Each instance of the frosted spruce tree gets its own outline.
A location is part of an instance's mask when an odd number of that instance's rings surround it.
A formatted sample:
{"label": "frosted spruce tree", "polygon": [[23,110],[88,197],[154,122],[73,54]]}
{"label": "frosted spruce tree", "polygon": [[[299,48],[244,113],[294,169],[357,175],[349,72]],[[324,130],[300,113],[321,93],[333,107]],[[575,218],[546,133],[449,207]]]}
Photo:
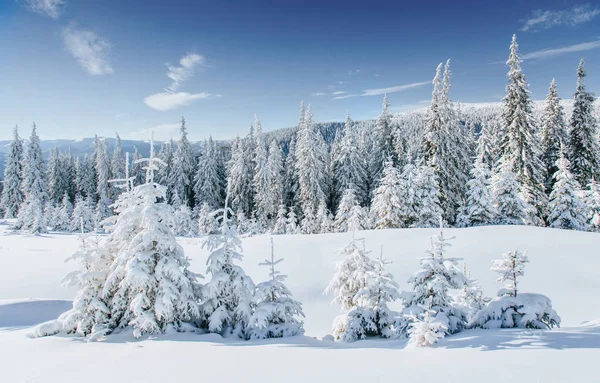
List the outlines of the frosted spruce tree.
{"label": "frosted spruce tree", "polygon": [[225,201],[225,207],[216,212],[221,215],[221,225],[220,232],[209,236],[202,245],[210,252],[207,262],[207,274],[209,279],[202,289],[202,317],[203,327],[207,328],[209,332],[218,333],[224,336],[233,335],[245,339],[250,335],[248,329],[252,312],[252,306],[253,292],[255,287],[253,281],[237,263],[241,261],[243,257],[240,239],[234,226],[230,224],[227,216],[234,213],[228,208],[229,191]]}
{"label": "frosted spruce tree", "polygon": [[284,165],[284,180],[283,184],[284,188],[283,192],[285,205],[299,208],[299,196],[298,189],[299,191],[297,167],[295,163],[296,155],[296,139],[294,135],[290,141],[288,147],[288,152],[285,158]]}
{"label": "frosted spruce tree", "polygon": [[332,168],[334,191],[334,206],[338,206],[344,194],[349,188],[353,188],[360,204],[368,203],[368,181],[367,164],[365,160],[365,156],[359,151],[359,138],[357,128],[353,125],[349,115],[347,113],[343,137],[340,142],[339,149],[332,158]]}
{"label": "frosted spruce tree", "polygon": [[541,159],[542,151],[531,107],[531,102],[527,82],[521,70],[521,60],[515,35],[513,35],[509,57],[506,64],[510,67],[508,74],[508,84],[506,88],[507,93],[503,100],[504,104],[503,120],[505,135],[502,147],[502,155],[508,158],[521,188],[523,195],[527,197],[526,203],[536,209],[530,220],[536,225],[542,225],[547,201],[544,185],[545,175],[544,165]]}
{"label": "frosted spruce tree", "polygon": [[287,210],[284,204],[280,204],[278,209],[277,214],[274,225],[272,230],[272,234],[285,234],[286,232],[287,220]]}
{"label": "frosted spruce tree", "polygon": [[71,217],[73,210],[73,206],[69,198],[68,193],[65,192],[63,196],[61,204],[56,207],[55,214],[53,220],[52,219],[55,230],[64,231],[70,231],[71,221]]}
{"label": "frosted spruce tree", "polygon": [[553,176],[557,171],[556,163],[560,156],[561,145],[568,142],[568,138],[563,108],[560,104],[560,99],[557,91],[555,78],[550,85],[549,91],[545,101],[544,107],[541,120],[541,136],[542,158],[546,171],[545,187],[548,196],[551,192],[554,184],[554,180]]}
{"label": "frosted spruce tree", "polygon": [[284,197],[284,172],[283,153],[276,139],[273,139],[269,147],[269,152],[266,167],[269,174],[270,184],[269,186],[271,198],[270,204],[273,205],[270,212],[271,218],[275,218],[278,213],[275,209],[275,203],[278,201],[283,201]]}
{"label": "frosted spruce tree", "polygon": [[432,310],[426,310],[418,316],[414,317],[408,328],[409,344],[413,345],[416,347],[426,347],[435,344],[440,339],[444,338],[446,333],[448,332],[448,329],[443,321],[437,318]]}
{"label": "frosted spruce tree", "polygon": [[593,94],[587,91],[584,84],[584,80],[587,74],[584,68],[584,60],[581,59],[577,72],[577,86],[574,98],[573,110],[570,121],[569,140],[569,158],[572,164],[572,171],[578,181],[582,185],[587,185],[593,177],[597,179],[600,175],[600,158],[598,140],[597,122],[593,114],[593,107],[595,98]]}
{"label": "frosted spruce tree", "polygon": [[48,200],[53,204],[56,204],[60,202],[66,189],[62,171],[62,165],[60,159],[61,158],[59,150],[55,147],[50,152],[47,166]]}
{"label": "frosted spruce tree", "polygon": [[[400,227],[404,228],[417,226],[417,221],[419,218],[419,200],[417,197],[417,188],[427,187],[431,187],[431,185],[426,185],[422,182],[418,186],[417,183],[418,169],[413,163],[407,163],[402,170],[399,186],[400,194],[400,206],[397,210],[397,213],[400,218]],[[429,219],[429,213],[424,211],[425,215],[423,218],[426,220]],[[421,196],[425,190],[423,190],[418,192]],[[423,177],[421,181],[426,181]],[[438,188],[437,183],[434,188]],[[440,217],[438,216],[436,220]]]}
{"label": "frosted spruce tree", "polygon": [[174,153],[168,187],[171,193],[177,191],[181,199],[189,204],[193,203],[194,199],[193,190],[193,181],[195,173],[196,159],[191,144],[187,137],[187,130],[184,117],[181,118],[180,139],[177,143],[177,149]]}
{"label": "frosted spruce tree", "polygon": [[210,136],[209,139],[204,141],[202,154],[200,156],[196,174],[194,180],[194,190],[197,206],[203,203],[207,203],[211,208],[215,209],[221,206],[224,198],[224,173],[219,158],[218,148]]}
{"label": "frosted spruce tree", "polygon": [[398,212],[401,208],[402,201],[401,196],[402,189],[400,183],[400,176],[392,161],[388,160],[385,165],[379,185],[374,192],[371,208],[371,210],[375,223],[375,227],[379,229],[390,228],[396,228],[401,226],[402,222]]}
{"label": "frosted spruce tree", "polygon": [[579,184],[570,170],[570,163],[561,150],[560,156],[556,163],[557,171],[554,175],[555,182],[550,197],[550,202],[548,206],[548,224],[550,227],[576,230],[588,230],[588,208],[582,199],[583,192]]}
{"label": "frosted spruce tree", "polygon": [[500,161],[497,172],[494,176],[492,188],[494,201],[494,206],[497,214],[496,219],[496,223],[507,225],[521,225],[527,223],[527,212],[530,207],[527,204],[521,197],[518,183],[515,174],[512,170],[513,166],[507,158],[503,157]]}
{"label": "frosted spruce tree", "polygon": [[303,215],[305,220],[307,216],[314,215],[320,203],[327,200],[328,196],[328,155],[323,138],[320,132],[316,130],[312,120],[312,114],[310,104],[306,113],[302,103],[300,120],[298,128],[296,151],[296,164],[299,183],[299,200]]}
{"label": "frosted spruce tree", "polygon": [[4,186],[1,194],[0,203],[0,207],[4,214],[4,218],[16,218],[20,207],[25,199],[25,194],[22,186],[23,178],[23,165],[24,157],[23,142],[18,133],[18,127],[13,128],[13,139],[9,145],[7,153],[5,157],[4,174],[3,182]]}
{"label": "frosted spruce tree", "polygon": [[449,258],[445,257],[446,248],[450,246],[449,242],[452,238],[445,237],[443,231],[443,225],[440,224],[440,233],[432,238],[432,247],[428,256],[420,260],[421,268],[409,278],[408,282],[411,286],[411,291],[401,293],[406,313],[417,317],[426,311],[432,311],[437,319],[441,321],[446,332],[450,334],[461,331],[466,325],[466,315],[455,303],[450,294],[450,290],[460,290],[470,282],[456,264],[461,258]]}
{"label": "frosted spruce tree", "polygon": [[[432,228],[439,225],[439,218],[443,216],[443,211],[440,205],[440,199],[439,184],[434,169],[428,165],[421,165],[416,170],[414,181],[414,186],[408,183],[404,188],[407,194],[411,194],[411,189],[414,189],[414,198],[416,205],[407,215],[413,226],[425,228]],[[405,204],[405,208],[411,208]],[[410,216],[414,214],[414,219]]]}
{"label": "frosted spruce tree", "polygon": [[202,203],[198,212],[198,234],[202,236],[215,233],[219,228],[212,209],[207,202]]}
{"label": "frosted spruce tree", "polygon": [[254,169],[252,183],[252,189],[254,193],[254,197],[255,209],[253,213],[256,217],[258,224],[261,229],[268,226],[270,219],[276,212],[276,206],[273,202],[273,197],[271,187],[271,174],[267,166],[267,149],[262,132],[262,127],[258,117],[255,116],[255,123],[256,127],[254,135],[254,148],[253,159]]}
{"label": "frosted spruce tree", "polygon": [[249,159],[246,154],[245,143],[237,137],[231,149],[231,157],[228,163],[227,186],[230,193],[231,205],[234,211],[243,213],[246,217],[251,214],[252,202],[252,179],[250,176],[252,173],[250,157]]}
{"label": "frosted spruce tree", "polygon": [[391,121],[391,116],[388,111],[389,103],[387,99],[387,95],[384,95],[382,105],[382,111],[376,122],[372,146],[372,154],[370,160],[370,173],[371,189],[375,188],[382,177],[382,173],[385,167],[386,162],[390,160],[394,163],[396,155],[395,146],[393,140],[393,131]]}
{"label": "frosted spruce tree", "polygon": [[299,231],[298,224],[298,220],[293,208],[290,207],[288,211],[286,222],[286,233],[289,234],[297,234]]}
{"label": "frosted spruce tree", "polygon": [[90,199],[84,199],[79,194],[76,198],[73,211],[71,216],[70,225],[70,232],[81,232],[88,233],[93,231],[95,227],[94,211],[93,210],[92,203]]}
{"label": "frosted spruce tree", "polygon": [[303,323],[300,318],[304,316],[301,303],[293,299],[291,293],[284,282],[287,277],[277,270],[276,266],[284,260],[282,259],[275,259],[274,250],[273,238],[271,238],[271,257],[259,265],[269,267],[269,280],[258,284],[255,293],[255,307],[254,312],[250,318],[249,327],[249,337],[253,339],[278,338],[304,334]]}
{"label": "frosted spruce tree", "polygon": [[498,153],[495,125],[492,121],[487,121],[482,123],[480,133],[476,143],[476,160],[486,165],[489,170],[495,168],[496,162],[496,156]]}
{"label": "frosted spruce tree", "polygon": [[333,231],[334,224],[334,220],[331,214],[327,208],[326,204],[324,201],[319,204],[319,206],[317,210],[317,214],[315,219],[318,225],[318,233],[328,233]]}
{"label": "frosted spruce tree", "polygon": [[96,176],[95,163],[93,156],[85,155],[82,160],[79,161],[76,170],[76,181],[78,193],[82,195],[82,197],[91,199],[95,207],[96,200],[97,180]]}
{"label": "frosted spruce tree", "polygon": [[176,241],[170,226],[172,208],[164,202],[157,202],[166,198],[166,187],[153,182],[155,173],[164,163],[154,155],[153,139],[150,143],[150,158],[137,160],[143,164],[146,171],[146,183],[134,187],[131,192],[133,196],[119,200],[125,203],[117,206],[118,215],[105,246],[114,252],[114,260],[111,265],[102,289],[102,300],[107,303],[110,309],[110,316],[106,326],[108,331],[120,330],[128,327],[132,328],[134,337],[138,338],[146,334],[156,334],[171,330],[184,331],[201,318],[198,303],[200,286],[197,281],[197,275],[189,271],[189,263],[182,248]]}
{"label": "frosted spruce tree", "polygon": [[108,182],[110,178],[110,168],[111,166],[106,139],[99,139],[96,135],[95,144],[95,156],[96,161],[95,166],[97,178],[97,191],[98,200],[96,208],[96,226],[100,227],[102,221],[113,215],[110,206],[113,204],[109,195]]}
{"label": "frosted spruce tree", "polygon": [[[125,160],[125,155],[123,151],[121,138],[118,133],[117,133],[110,163],[110,175],[112,179],[125,179],[125,169],[126,165]],[[117,187],[111,187],[110,194],[113,199],[116,199],[122,190]]]}
{"label": "frosted spruce tree", "polygon": [[[169,183],[170,176],[173,163],[174,149],[175,145],[172,139],[169,141],[161,144],[161,148],[158,154],[158,158],[159,158],[166,164],[158,170],[156,177],[157,182],[163,185],[168,185]],[[170,192],[171,191],[167,190],[167,199],[170,200]]]}
{"label": "frosted spruce tree", "polygon": [[348,221],[353,213],[354,206],[360,206],[359,202],[356,195],[354,187],[350,187],[345,190],[338,206],[336,215],[335,216],[334,227],[335,231],[342,232],[349,231],[348,225]]}
{"label": "frosted spruce tree", "polygon": [[491,173],[485,163],[478,158],[474,166],[471,170],[471,178],[467,184],[468,191],[464,215],[458,219],[462,222],[467,226],[489,225],[494,223],[497,215],[494,205],[494,199],[491,187]]}
{"label": "frosted spruce tree", "polygon": [[25,200],[21,205],[18,213],[17,228],[28,231],[32,233],[42,233],[46,231],[43,209],[48,199],[46,177],[45,165],[36,126],[34,123],[31,136],[27,146],[27,150],[24,157],[22,191],[25,196]]}

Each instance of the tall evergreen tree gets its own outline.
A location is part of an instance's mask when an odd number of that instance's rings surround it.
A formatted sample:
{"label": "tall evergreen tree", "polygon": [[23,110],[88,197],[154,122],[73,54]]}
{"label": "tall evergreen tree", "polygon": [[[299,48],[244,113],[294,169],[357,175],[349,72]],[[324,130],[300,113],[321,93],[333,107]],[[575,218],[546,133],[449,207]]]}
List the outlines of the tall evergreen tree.
{"label": "tall evergreen tree", "polygon": [[404,189],[410,193],[410,189],[414,189],[414,198],[416,205],[413,209],[415,215],[414,220],[410,219],[412,226],[428,228],[436,227],[439,223],[440,217],[443,217],[443,211],[440,205],[440,199],[439,184],[434,169],[428,165],[424,164],[417,168],[414,180],[414,186],[411,184],[405,184]]}
{"label": "tall evergreen tree", "polygon": [[[157,173],[157,182],[163,185],[168,185],[170,178],[171,171],[173,162],[174,149],[175,145],[172,138],[168,142],[161,143],[161,148],[158,154],[158,158],[159,158],[166,164],[160,168]],[[167,200],[170,200],[170,190],[167,190]]]}
{"label": "tall evergreen tree", "polygon": [[374,189],[377,185],[377,183],[381,178],[381,174],[389,158],[392,162],[397,161],[396,151],[394,146],[393,135],[391,120],[391,116],[388,111],[389,103],[386,95],[384,95],[382,106],[382,111],[376,122],[374,134],[371,160],[370,165],[370,176],[372,184],[370,189]]}
{"label": "tall evergreen tree", "polygon": [[202,154],[199,159],[197,170],[194,180],[194,190],[197,206],[203,203],[207,203],[209,207],[215,209],[221,206],[224,196],[224,181],[220,169],[219,154],[215,143],[211,137],[204,141]]}
{"label": "tall evergreen tree", "polygon": [[520,189],[516,176],[512,169],[513,167],[508,158],[502,156],[497,172],[494,176],[492,189],[494,198],[494,204],[497,214],[497,222],[501,224],[520,225],[527,223],[527,212],[529,208],[528,204],[521,198]]}
{"label": "tall evergreen tree", "polygon": [[288,146],[288,152],[285,158],[284,167],[285,174],[284,177],[284,203],[288,206],[298,209],[299,189],[297,167],[295,163],[296,155],[296,137],[293,135]]}
{"label": "tall evergreen tree", "polygon": [[66,189],[62,171],[61,156],[58,148],[55,147],[51,150],[48,162],[47,171],[48,195],[50,203],[55,205],[60,202]]}
{"label": "tall evergreen tree", "polygon": [[[121,138],[117,132],[114,147],[111,160],[110,179],[121,179],[125,178],[125,155],[123,151]],[[110,194],[113,199],[117,198],[121,191],[121,189],[117,187],[111,187]]]}
{"label": "tall evergreen tree", "polygon": [[30,139],[28,143],[24,159],[23,174],[22,191],[25,196],[25,200],[21,206],[18,215],[17,227],[35,233],[45,232],[46,229],[43,212],[44,207],[48,199],[47,191],[46,174],[45,165],[35,123],[34,123]]}
{"label": "tall evergreen tree", "polygon": [[259,119],[255,115],[255,126],[256,124],[253,159],[254,168],[252,184],[252,188],[254,192],[254,198],[255,210],[254,214],[260,227],[266,227],[271,217],[276,214],[277,204],[273,197],[271,189],[271,174],[267,168],[267,150],[262,131],[262,127]]}
{"label": "tall evergreen tree", "polygon": [[546,98],[541,121],[541,134],[542,158],[546,171],[546,178],[545,182],[546,192],[549,196],[551,192],[554,184],[554,180],[553,176],[557,170],[556,163],[560,156],[561,144],[568,144],[568,138],[564,114],[557,91],[555,78],[550,85],[549,91]]}
{"label": "tall evergreen tree", "polygon": [[185,124],[185,120],[182,116],[180,131],[180,139],[177,143],[177,149],[173,156],[172,168],[168,185],[172,194],[176,191],[182,200],[186,201],[190,207],[194,200],[193,189],[193,182],[195,171],[196,162],[192,147],[187,137],[187,129]]}
{"label": "tall evergreen tree", "polygon": [[469,226],[488,225],[494,223],[496,216],[496,211],[494,207],[494,200],[490,184],[491,182],[491,174],[487,164],[483,163],[479,157],[471,171],[471,178],[467,184],[468,190],[464,215],[466,215],[459,220]]}
{"label": "tall evergreen tree", "polygon": [[315,214],[319,204],[323,201],[327,201],[328,193],[328,164],[327,153],[323,138],[320,132],[316,130],[312,121],[312,114],[310,104],[305,114],[303,105],[302,103],[300,121],[298,129],[298,139],[296,149],[296,163],[299,182],[299,199],[303,214]]}
{"label": "tall evergreen tree", "polygon": [[509,56],[507,64],[510,68],[507,76],[509,82],[506,88],[507,95],[503,98],[504,103],[503,120],[505,135],[502,149],[503,155],[509,159],[521,188],[529,200],[524,201],[536,209],[534,217],[536,225],[541,225],[547,201],[543,182],[545,181],[544,165],[541,159],[542,152],[531,108],[531,102],[527,83],[521,69],[521,60],[515,35],[513,35]]}
{"label": "tall evergreen tree", "polygon": [[577,73],[577,86],[574,98],[573,110],[570,121],[569,148],[569,156],[572,166],[572,172],[581,185],[586,185],[590,182],[592,178],[598,179],[600,176],[600,156],[598,142],[597,122],[593,115],[593,106],[595,98],[593,94],[587,91],[584,84],[584,80],[587,74],[584,68],[584,60],[581,58]]}
{"label": "tall evergreen tree", "polygon": [[[274,208],[278,203],[283,203],[284,199],[284,177],[285,175],[284,170],[283,153],[276,139],[273,139],[270,144],[269,149],[269,153],[266,167],[269,174],[270,185],[269,187],[272,200],[271,203]],[[274,210],[270,212],[272,219],[277,214]]]}
{"label": "tall evergreen tree", "polygon": [[400,176],[392,161],[390,160],[386,162],[379,185],[374,191],[373,200],[371,205],[371,209],[375,223],[375,227],[379,229],[390,228],[396,228],[402,226],[402,220],[399,212],[402,204],[401,195],[402,191],[400,183]]}
{"label": "tall evergreen tree", "polygon": [[111,216],[112,212],[110,206],[112,203],[109,193],[109,185],[108,181],[110,178],[110,161],[106,139],[99,139],[96,135],[95,146],[95,157],[96,161],[95,166],[97,178],[97,192],[98,200],[96,210],[96,221],[97,227],[105,219]]}
{"label": "tall evergreen tree", "polygon": [[345,191],[350,188],[354,189],[360,204],[366,204],[368,200],[368,177],[365,157],[359,150],[359,137],[355,127],[353,125],[349,114],[347,114],[345,123],[344,134],[340,142],[339,149],[332,158],[332,164],[334,188],[334,206],[338,206],[341,199]]}
{"label": "tall evergreen tree", "polygon": [[246,155],[245,144],[238,136],[232,146],[231,151],[231,157],[228,163],[227,188],[230,194],[232,208],[237,213],[243,213],[246,217],[251,215],[251,209],[252,205],[250,169],[251,163]]}
{"label": "tall evergreen tree", "polygon": [[13,128],[13,139],[10,144],[5,158],[4,177],[3,181],[4,185],[1,196],[0,203],[5,218],[16,218],[21,205],[25,199],[25,194],[22,186],[23,178],[23,169],[24,153],[22,140],[18,134],[18,127]]}

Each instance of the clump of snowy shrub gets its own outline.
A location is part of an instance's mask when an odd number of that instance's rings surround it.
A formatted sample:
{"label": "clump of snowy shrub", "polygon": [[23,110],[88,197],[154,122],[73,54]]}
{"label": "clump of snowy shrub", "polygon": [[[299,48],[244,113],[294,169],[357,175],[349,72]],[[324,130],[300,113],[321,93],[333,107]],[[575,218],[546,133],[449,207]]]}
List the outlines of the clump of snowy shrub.
{"label": "clump of snowy shrub", "polygon": [[414,317],[411,322],[408,329],[409,340],[409,344],[419,347],[429,346],[434,344],[440,339],[444,338],[448,329],[444,322],[436,317],[431,310],[426,310],[417,317]]}

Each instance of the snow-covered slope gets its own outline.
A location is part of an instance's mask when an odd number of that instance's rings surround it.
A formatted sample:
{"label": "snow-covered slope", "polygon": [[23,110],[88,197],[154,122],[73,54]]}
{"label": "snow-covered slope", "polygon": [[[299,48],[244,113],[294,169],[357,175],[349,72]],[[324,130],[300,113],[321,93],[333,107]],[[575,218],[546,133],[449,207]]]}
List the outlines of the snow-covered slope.
{"label": "snow-covered slope", "polygon": [[[77,236],[57,234],[34,236],[10,233],[0,225],[0,328],[0,381],[86,382],[127,381],[161,382],[216,379],[224,381],[296,382],[342,380],[351,382],[376,381],[468,382],[473,381],[498,382],[534,382],[593,381],[594,362],[600,350],[600,259],[597,255],[600,239],[599,234],[530,227],[484,227],[446,230],[447,236],[457,236],[447,255],[464,258],[474,278],[479,279],[486,295],[493,296],[500,286],[489,269],[491,261],[510,249],[528,249],[530,260],[520,286],[522,292],[538,292],[549,296],[563,321],[563,328],[549,331],[495,330],[469,330],[447,338],[433,348],[415,349],[406,348],[406,341],[364,341],[348,344],[317,340],[329,332],[332,321],[338,311],[322,293],[332,275],[337,257],[335,251],[347,243],[352,234],[274,236],[276,254],[285,258],[280,268],[289,275],[288,284],[295,297],[304,303],[306,336],[282,340],[243,342],[222,339],[213,335],[173,334],[137,341],[129,334],[112,335],[106,342],[87,344],[73,338],[53,337],[34,340],[27,338],[28,327],[56,316],[66,309],[74,292],[60,287],[59,280],[76,265],[63,262],[78,247]],[[393,262],[389,268],[402,288],[407,288],[406,280],[418,267],[418,259],[429,246],[429,238],[436,229],[400,229],[360,232],[356,235],[366,238],[367,247],[377,252],[382,244],[385,256]],[[265,235],[244,239],[244,267],[257,283],[267,277],[267,270],[257,265],[269,255],[269,237]],[[180,242],[191,259],[193,271],[204,272],[207,253],[200,247],[201,239],[180,238]]]}

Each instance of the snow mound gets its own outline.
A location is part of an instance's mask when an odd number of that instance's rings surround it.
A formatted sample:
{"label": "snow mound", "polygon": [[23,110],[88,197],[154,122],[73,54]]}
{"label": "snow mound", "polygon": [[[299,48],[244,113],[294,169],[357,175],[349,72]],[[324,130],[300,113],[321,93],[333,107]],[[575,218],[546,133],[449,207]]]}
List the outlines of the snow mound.
{"label": "snow mound", "polygon": [[488,329],[501,328],[522,328],[549,329],[555,327],[560,327],[561,319],[552,307],[551,300],[542,294],[522,293],[517,296],[505,296],[499,297],[493,300],[485,307],[475,315],[472,325],[476,327],[480,327]]}

